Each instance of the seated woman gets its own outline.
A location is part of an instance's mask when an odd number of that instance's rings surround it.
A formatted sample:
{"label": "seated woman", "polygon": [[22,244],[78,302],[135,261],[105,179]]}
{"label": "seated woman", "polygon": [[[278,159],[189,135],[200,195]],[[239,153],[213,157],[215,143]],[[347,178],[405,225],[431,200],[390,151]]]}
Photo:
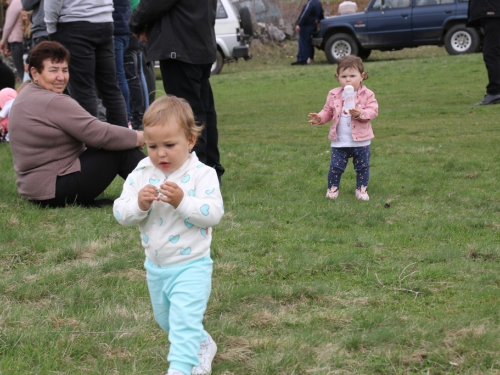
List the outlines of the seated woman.
{"label": "seated woman", "polygon": [[68,69],[69,53],[59,42],[40,42],[32,51],[29,61],[29,73],[33,83],[28,84],[18,95],[11,108],[9,126],[10,142],[14,167],[17,177],[16,183],[19,194],[33,202],[50,207],[58,207],[74,203],[89,206],[98,206],[106,202],[95,200],[110,184],[118,174],[125,179],[145,155],[139,148],[143,147],[144,141],[142,132],[102,122],[88,113],[74,100],[63,93],[69,78]]}

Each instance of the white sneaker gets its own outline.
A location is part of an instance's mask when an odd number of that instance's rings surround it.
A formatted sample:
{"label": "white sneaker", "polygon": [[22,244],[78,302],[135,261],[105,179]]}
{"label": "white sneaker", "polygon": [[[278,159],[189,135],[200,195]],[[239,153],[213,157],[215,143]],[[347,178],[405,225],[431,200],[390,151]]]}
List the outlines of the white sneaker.
{"label": "white sneaker", "polygon": [[369,200],[369,196],[367,192],[367,188],[366,186],[362,186],[358,189],[356,189],[355,195],[358,200],[368,201]]}
{"label": "white sneaker", "polygon": [[184,375],[183,373],[177,370],[171,369],[169,369],[166,375]]}
{"label": "white sneaker", "polygon": [[212,366],[212,362],[216,354],[217,350],[217,346],[208,332],[207,335],[207,339],[201,344],[198,356],[200,364],[192,369],[191,375],[206,375],[211,374]]}
{"label": "white sneaker", "polygon": [[307,65],[310,65],[314,63],[314,60],[310,58],[308,58],[307,61]]}

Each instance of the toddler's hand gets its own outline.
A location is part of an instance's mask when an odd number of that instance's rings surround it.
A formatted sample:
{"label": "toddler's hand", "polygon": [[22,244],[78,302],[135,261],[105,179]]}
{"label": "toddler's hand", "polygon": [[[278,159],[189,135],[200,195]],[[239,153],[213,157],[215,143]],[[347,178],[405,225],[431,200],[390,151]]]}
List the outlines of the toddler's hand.
{"label": "toddler's hand", "polygon": [[309,113],[308,117],[310,118],[309,123],[313,125],[319,125],[321,121],[321,117],[316,113]]}
{"label": "toddler's hand", "polygon": [[350,109],[349,112],[350,113],[352,117],[357,118],[361,115],[361,110],[357,108],[352,108],[354,109]]}
{"label": "toddler's hand", "polygon": [[151,207],[152,203],[158,199],[158,193],[156,188],[152,185],[147,185],[139,191],[138,198],[138,202],[139,206],[142,211],[148,211]]}
{"label": "toddler's hand", "polygon": [[158,195],[158,200],[171,204],[175,208],[177,208],[181,202],[184,196],[184,192],[176,183],[170,182],[166,182],[160,185],[160,193],[164,195]]}

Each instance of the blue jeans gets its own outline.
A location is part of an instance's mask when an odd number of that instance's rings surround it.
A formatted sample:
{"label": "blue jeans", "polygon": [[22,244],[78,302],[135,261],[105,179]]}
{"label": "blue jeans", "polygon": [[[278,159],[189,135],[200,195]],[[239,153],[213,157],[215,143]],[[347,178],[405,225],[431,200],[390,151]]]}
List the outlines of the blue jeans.
{"label": "blue jeans", "polygon": [[298,61],[307,62],[308,58],[311,57],[312,52],[311,51],[314,47],[312,46],[311,41],[312,35],[316,29],[316,26],[301,26],[299,32],[299,48],[297,58]]}
{"label": "blue jeans", "polygon": [[124,61],[124,53],[128,46],[129,42],[129,35],[115,35],[114,38],[115,63],[116,67],[116,72],[117,82],[121,92],[125,101],[126,108],[127,112],[127,119],[131,118],[130,117],[130,96],[129,89],[126,78],[125,74]]}
{"label": "blue jeans", "polygon": [[355,171],[356,171],[356,187],[358,190],[362,186],[368,187],[369,177],[370,146],[338,148],[332,147],[330,168],[328,174],[328,190],[333,186],[339,188],[341,177],[345,170],[348,162],[348,159],[352,157]]}
{"label": "blue jeans", "polygon": [[116,77],[115,58],[113,39],[113,23],[93,23],[82,21],[57,24],[57,32],[49,35],[49,39],[58,41],[69,50],[71,57],[69,68],[70,78],[68,84],[68,90],[71,96],[86,110],[93,116],[98,117],[98,92],[102,97],[102,102],[106,110],[106,118],[109,123],[126,127],[128,126],[127,112],[124,99],[118,86]]}

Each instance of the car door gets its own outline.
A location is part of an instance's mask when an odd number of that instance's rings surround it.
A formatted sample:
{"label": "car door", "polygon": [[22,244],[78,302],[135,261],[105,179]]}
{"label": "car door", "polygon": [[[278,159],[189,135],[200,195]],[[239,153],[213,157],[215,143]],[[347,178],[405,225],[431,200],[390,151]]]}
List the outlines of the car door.
{"label": "car door", "polygon": [[[367,26],[364,30],[359,30],[361,35],[366,29],[370,34],[366,39],[365,47],[379,47],[388,46],[395,47],[408,45],[408,41],[411,41],[412,34],[411,27],[411,0],[376,0],[368,11]],[[360,36],[360,39],[364,37]]]}
{"label": "car door", "polygon": [[413,0],[414,4],[412,21],[413,23],[413,39],[417,42],[422,41],[439,40],[443,29],[444,22],[455,14],[456,14],[456,0]]}

